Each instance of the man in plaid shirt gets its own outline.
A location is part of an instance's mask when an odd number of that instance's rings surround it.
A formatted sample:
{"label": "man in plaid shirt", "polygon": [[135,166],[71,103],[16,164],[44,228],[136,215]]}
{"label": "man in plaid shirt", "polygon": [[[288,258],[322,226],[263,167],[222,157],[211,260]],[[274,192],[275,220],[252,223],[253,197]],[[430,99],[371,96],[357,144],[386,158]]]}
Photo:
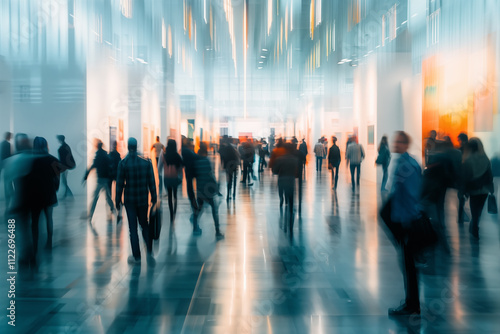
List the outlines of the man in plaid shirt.
{"label": "man in plaid shirt", "polygon": [[129,153],[119,164],[116,185],[116,207],[118,211],[121,204],[122,194],[124,191],[124,203],[129,223],[130,236],[132,251],[133,255],[128,258],[128,262],[132,264],[140,263],[141,257],[139,243],[137,221],[142,228],[142,233],[147,249],[148,254],[147,258],[148,264],[154,266],[155,261],[152,255],[152,241],[149,235],[147,215],[148,213],[149,200],[148,195],[151,194],[151,201],[154,206],[157,200],[155,180],[151,160],[138,156],[137,149],[137,140],[131,137],[128,141],[128,147]]}

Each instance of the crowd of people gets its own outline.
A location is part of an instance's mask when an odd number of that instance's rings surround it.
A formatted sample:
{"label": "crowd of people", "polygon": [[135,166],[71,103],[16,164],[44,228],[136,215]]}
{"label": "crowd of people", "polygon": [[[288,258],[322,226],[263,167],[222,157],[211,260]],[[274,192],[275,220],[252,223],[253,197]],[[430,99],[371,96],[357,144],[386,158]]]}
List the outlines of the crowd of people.
{"label": "crowd of people", "polygon": [[[418,250],[408,242],[416,223],[429,216],[441,247],[446,254],[450,252],[446,233],[445,200],[448,190],[455,189],[457,196],[457,224],[468,222],[471,238],[478,241],[481,215],[487,198],[495,193],[494,177],[500,177],[500,156],[496,156],[490,161],[479,138],[470,138],[463,132],[457,137],[459,145],[456,149],[449,136],[438,137],[436,131],[432,131],[425,142],[423,169],[408,152],[411,140],[407,133],[400,131],[395,134],[391,149],[387,136],[383,136],[378,147],[375,164],[382,168],[381,194],[387,199],[384,206],[389,211],[382,218],[391,228],[402,255],[407,299],[402,306],[389,310],[390,315],[408,315],[420,312],[417,272],[415,261]],[[86,218],[91,226],[99,196],[104,192],[108,208],[108,221],[115,216],[117,225],[122,221],[121,207],[125,207],[129,228],[132,253],[127,262],[134,264],[142,262],[138,231],[140,226],[146,248],[148,265],[155,266],[148,214],[151,206],[161,211],[161,205],[157,205],[165,187],[168,204],[170,224],[175,224],[179,185],[185,182],[192,213],[191,218],[193,235],[201,235],[200,218],[205,202],[211,208],[217,241],[225,238],[220,228],[218,208],[222,197],[206,143],[201,142],[196,153],[192,139],[183,137],[180,150],[175,139],[168,139],[165,147],[158,136],[151,149],[151,160],[144,157],[137,151],[137,139],[128,139],[128,153],[123,159],[114,142],[108,154],[101,140],[95,140],[95,154],[92,164],[87,168],[83,178],[84,183],[92,171],[96,171],[96,184]],[[67,175],[76,165],[72,152],[63,135],[56,136],[60,144],[57,158],[50,155],[47,140],[41,137],[29,138],[26,134],[18,133],[14,139],[15,155],[11,148],[12,133],[7,133],[0,146],[6,198],[6,214],[17,219],[23,247],[19,263],[28,269],[36,265],[39,236],[39,217],[44,214],[47,225],[46,249],[52,249],[53,221],[53,208],[58,202],[57,193],[62,182],[62,199],[74,196],[67,183]],[[292,236],[295,212],[302,213],[302,192],[308,149],[305,139],[300,142],[294,137],[289,139],[269,137],[269,141],[246,138],[242,140],[224,136],[218,145],[221,165],[226,181],[226,201],[236,200],[239,174],[241,187],[252,187],[267,167],[276,176],[280,211],[284,216],[284,230]],[[323,159],[331,171],[333,192],[337,190],[342,156],[337,137],[333,136],[330,148],[325,137],[319,138],[313,149],[316,159],[316,174],[322,174]],[[344,157],[350,173],[353,194],[360,185],[361,164],[365,158],[365,151],[355,135],[347,140]],[[390,165],[392,161],[391,151],[399,156],[394,163],[391,188],[387,189]],[[470,207],[470,218],[465,209],[467,201]]]}

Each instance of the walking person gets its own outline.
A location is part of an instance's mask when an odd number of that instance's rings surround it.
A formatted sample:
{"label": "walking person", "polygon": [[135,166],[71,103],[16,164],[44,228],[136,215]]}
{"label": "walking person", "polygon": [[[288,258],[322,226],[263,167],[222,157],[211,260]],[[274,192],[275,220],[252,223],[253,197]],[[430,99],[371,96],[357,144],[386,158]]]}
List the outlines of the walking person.
{"label": "walking person", "polygon": [[57,203],[57,191],[59,187],[60,179],[60,172],[62,168],[58,159],[49,154],[48,144],[45,138],[41,137],[35,137],[33,144],[33,150],[34,158],[31,171],[27,178],[27,183],[30,190],[27,195],[30,199],[31,206],[33,249],[35,256],[37,252],[39,235],[39,220],[41,213],[45,216],[47,228],[47,240],[45,245],[45,249],[52,250],[53,224],[53,208]]}
{"label": "walking person", "polygon": [[57,138],[61,146],[60,146],[58,150],[59,160],[65,169],[65,170],[61,175],[61,180],[64,192],[63,198],[69,197],[72,198],[73,194],[69,187],[67,179],[68,175],[68,171],[73,169],[76,167],[76,163],[72,154],[71,148],[65,141],[65,135],[58,135]]}
{"label": "walking person", "polygon": [[139,264],[141,261],[141,253],[139,245],[138,230],[138,224],[142,227],[142,234],[147,250],[147,261],[149,266],[154,266],[155,262],[152,252],[152,240],[150,237],[148,225],[148,218],[149,194],[151,197],[151,203],[154,207],[157,201],[157,197],[156,186],[152,164],[150,160],[140,157],[137,152],[137,140],[131,136],[128,141],[128,155],[119,163],[116,187],[117,188],[116,201],[116,206],[118,210],[121,206],[122,195],[124,192],[124,204],[126,211],[129,224],[130,239],[132,251],[132,256],[129,256],[128,261],[131,264]]}
{"label": "walking person", "polygon": [[90,168],[86,172],[84,178],[84,183],[86,181],[90,172],[94,169],[96,169],[97,177],[97,182],[95,190],[93,194],[92,203],[89,211],[88,220],[91,224],[92,219],[99,197],[101,191],[104,190],[105,192],[106,200],[109,206],[111,214],[115,212],[114,205],[111,196],[110,181],[111,167],[111,163],[107,153],[103,148],[103,143],[99,139],[96,144],[96,152],[95,157],[93,163]]}
{"label": "walking person", "polygon": [[152,152],[155,159],[154,169],[155,167],[156,169],[158,174],[158,178],[159,182],[158,181],[159,194],[161,197],[163,188],[162,181],[162,177],[160,172],[159,163],[159,159],[162,155],[164,153],[165,147],[160,141],[160,137],[156,135],[156,141],[152,146],[150,150],[150,152]]}
{"label": "walking person", "polygon": [[322,141],[322,139],[318,139],[318,141],[315,146],[314,149],[314,150],[316,157],[316,171],[320,173],[321,173],[322,167],[322,162],[323,160],[326,156],[326,150],[324,145]]}
{"label": "walking person", "polygon": [[303,137],[302,141],[299,146],[299,151],[306,157],[306,161],[305,159],[304,161],[303,169],[305,174],[305,170],[308,152],[307,144],[304,138]]}
{"label": "walking person", "polygon": [[[352,190],[355,191],[355,184],[359,187],[360,181],[360,171],[361,163],[365,156],[363,147],[359,144],[356,137],[351,137],[351,143],[348,147],[346,153],[346,160],[350,167],[351,177]],[[355,173],[357,170],[356,179],[355,178]]]}
{"label": "walking person", "polygon": [[183,162],[186,181],[187,192],[193,213],[193,215],[197,207],[197,203],[193,184],[193,180],[195,176],[195,163],[197,156],[194,152],[194,148],[192,142],[192,140],[184,137],[182,139],[182,146],[181,153]]}
{"label": "walking person", "polygon": [[[458,199],[458,224],[462,224],[466,221],[470,220],[464,210],[467,200],[464,193],[463,194],[464,187],[462,178],[460,179],[457,193]],[[459,149],[462,155],[462,162],[463,160],[465,148],[468,142],[468,135],[462,131],[457,137],[459,144]]]}
{"label": "walking person", "polygon": [[[112,145],[112,149],[109,153],[110,169],[110,173],[109,184],[108,186],[112,194],[114,188],[115,200],[114,198],[114,203],[116,203],[116,182],[118,171],[118,166],[121,160],[121,156],[119,152],[117,150],[117,143],[115,140]],[[120,210],[117,210],[117,224],[121,222],[122,218],[122,212],[120,207]]]}
{"label": "walking person", "polygon": [[339,168],[341,161],[341,156],[339,147],[336,145],[337,139],[334,135],[332,138],[332,145],[329,150],[328,157],[328,165],[332,172],[332,179],[333,189],[337,190]]}
{"label": "walking person", "polygon": [[236,188],[237,180],[237,172],[240,160],[240,157],[237,151],[227,140],[223,140],[221,145],[220,154],[222,166],[226,172],[227,194],[227,201],[231,200],[231,189],[233,193],[233,199],[235,199]]}
{"label": "walking person", "polygon": [[167,191],[170,216],[170,221],[172,225],[174,222],[177,209],[177,192],[179,184],[181,184],[182,180],[179,176],[180,174],[182,178],[182,171],[183,161],[180,155],[178,154],[177,149],[176,141],[169,138],[165,152],[161,155],[158,170],[163,171],[164,185]]}
{"label": "walking person", "polygon": [[387,191],[386,186],[388,178],[388,167],[390,163],[391,158],[390,149],[389,149],[387,136],[384,135],[381,139],[378,149],[378,156],[376,160],[376,165],[380,165],[382,168],[383,174],[381,187],[381,191],[383,192]]}
{"label": "walking person", "polygon": [[264,168],[267,168],[266,156],[269,156],[268,144],[267,143],[264,139],[262,139],[258,146],[259,156],[259,173],[264,172]]}
{"label": "walking person", "polygon": [[479,239],[479,223],[485,202],[489,194],[494,192],[493,175],[490,161],[484,151],[483,144],[479,138],[470,138],[464,149],[462,170],[463,190],[463,194],[470,196],[471,220],[469,228],[469,232],[475,239]]}
{"label": "walking person", "polygon": [[414,158],[408,154],[408,150],[410,143],[410,138],[404,131],[398,131],[395,136],[394,145],[394,152],[400,154],[396,167],[394,175],[394,181],[391,192],[390,220],[398,227],[397,239],[402,251],[403,269],[406,293],[405,303],[396,308],[390,308],[388,312],[390,316],[420,314],[420,307],[418,283],[418,278],[415,263],[413,248],[409,247],[407,243],[409,228],[412,222],[420,218],[420,212],[419,205],[421,181],[421,168]]}
{"label": "walking person", "polygon": [[193,224],[193,234],[199,235],[203,232],[199,226],[199,220],[203,206],[205,202],[209,204],[212,210],[212,215],[214,222],[216,232],[215,235],[216,239],[223,239],[224,237],[220,230],[218,210],[218,205],[215,201],[215,197],[219,195],[219,190],[218,185],[212,170],[211,164],[207,157],[207,146],[204,142],[200,143],[200,148],[198,152],[198,158],[195,164],[196,170],[196,174],[197,197],[198,205],[194,215]]}
{"label": "walking person", "polygon": [[[4,139],[0,145],[0,176],[2,175],[2,171],[4,167],[5,161],[12,156],[12,149],[10,141],[12,137],[12,132],[5,132]],[[7,213],[7,209],[10,205],[11,195],[12,190],[5,178],[5,172],[4,175],[4,184],[5,206],[5,213]]]}
{"label": "walking person", "polygon": [[276,158],[272,168],[274,174],[278,175],[278,184],[280,199],[280,209],[281,209],[284,201],[286,205],[285,231],[287,224],[292,234],[293,232],[293,220],[294,216],[293,214],[294,202],[295,180],[297,173],[297,169],[300,162],[294,154],[293,145],[295,144],[288,143],[284,144],[285,154]]}

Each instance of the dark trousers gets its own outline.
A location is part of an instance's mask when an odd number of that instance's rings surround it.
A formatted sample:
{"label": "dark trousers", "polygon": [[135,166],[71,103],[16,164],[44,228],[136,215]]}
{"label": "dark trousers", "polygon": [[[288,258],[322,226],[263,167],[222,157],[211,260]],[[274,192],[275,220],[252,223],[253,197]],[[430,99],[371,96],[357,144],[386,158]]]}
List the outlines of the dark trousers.
{"label": "dark trousers", "polygon": [[403,261],[405,290],[406,292],[406,305],[411,308],[416,309],[420,309],[419,296],[417,271],[415,265],[414,255],[410,248],[402,242],[401,244]]}
{"label": "dark trousers", "polygon": [[251,178],[253,175],[253,162],[245,161],[244,160],[243,167],[243,178],[242,182],[245,183],[247,182],[247,177],[248,179],[248,183],[252,183],[252,179]]}
{"label": "dark trousers", "polygon": [[318,157],[317,155],[316,160],[316,170],[320,172],[321,172],[322,168],[322,165],[323,157]]}
{"label": "dark trousers", "polygon": [[334,184],[334,187],[337,188],[338,181],[339,165],[333,165],[331,166],[332,176],[332,184]]}
{"label": "dark trousers", "polygon": [[[360,164],[355,164],[351,163],[350,166],[351,178],[351,182],[353,189],[355,186],[356,183],[359,187],[360,179]],[[355,184],[355,172],[357,169],[356,182]]]}
{"label": "dark trousers", "polygon": [[211,207],[212,211],[212,215],[214,222],[215,227],[217,232],[219,231],[219,224],[218,207],[215,202],[215,197],[209,198],[198,197],[197,202],[198,200],[198,206],[197,210],[195,210],[193,222],[193,228],[195,231],[198,227],[198,223],[204,203],[208,203]]}
{"label": "dark trousers", "polygon": [[140,259],[141,255],[139,243],[138,232],[138,222],[142,229],[142,234],[144,241],[146,245],[148,254],[152,254],[152,241],[149,235],[149,230],[147,217],[148,205],[143,205],[139,206],[131,204],[125,204],[125,207],[129,224],[129,229],[132,252],[135,259]]}
{"label": "dark trousers", "polygon": [[188,196],[193,212],[196,210],[197,206],[197,204],[193,186],[193,176],[190,176],[186,175],[186,180],[187,192]]}
{"label": "dark trousers", "polygon": [[382,165],[383,173],[381,188],[382,191],[384,191],[386,190],[386,186],[388,178],[388,164],[384,164],[386,165]]}
{"label": "dark trousers", "polygon": [[[283,203],[283,199],[286,204],[286,209],[285,224],[287,224],[291,232],[293,228],[293,218],[294,198],[295,178],[286,177],[278,181],[278,183],[280,198],[280,207]],[[285,228],[286,230],[286,225]]]}
{"label": "dark trousers", "polygon": [[265,157],[266,156],[261,156],[259,160],[259,172],[260,172],[264,170],[264,168],[267,168],[267,163]]}
{"label": "dark trousers", "polygon": [[302,176],[302,172],[301,172],[299,177],[298,178],[298,212],[301,213],[302,195],[302,185],[303,181]]}
{"label": "dark trousers", "polygon": [[164,184],[167,191],[168,201],[169,210],[170,214],[170,219],[172,223],[174,220],[177,208],[177,194],[178,186],[176,185],[169,184],[169,180],[165,178],[164,180]]}
{"label": "dark trousers", "polygon": [[466,200],[465,196],[463,192],[459,190],[457,193],[458,199],[458,223],[460,223],[460,224],[464,222],[464,216],[465,212],[464,209]]}
{"label": "dark trousers", "polygon": [[61,173],[61,179],[62,187],[64,190],[64,197],[68,196],[72,197],[73,195],[72,191],[71,190],[68,185],[67,178],[68,172],[67,170]]}
{"label": "dark trousers", "polygon": [[229,197],[231,194],[231,188],[233,188],[233,197],[235,197],[237,180],[237,168],[231,169],[227,168],[226,171],[227,191],[227,196]]}
{"label": "dark trousers", "polygon": [[484,206],[486,200],[488,196],[488,194],[481,194],[479,195],[471,195],[470,197],[470,201],[471,215],[470,230],[477,233],[479,229],[479,223]]}
{"label": "dark trousers", "polygon": [[47,248],[52,248],[53,224],[52,214],[53,212],[53,208],[51,205],[50,207],[46,207],[42,209],[32,209],[31,214],[32,218],[32,222],[31,229],[32,227],[33,249],[34,253],[36,254],[38,246],[39,230],[39,219],[42,212],[43,212],[46,218],[47,230],[47,245],[46,243]]}

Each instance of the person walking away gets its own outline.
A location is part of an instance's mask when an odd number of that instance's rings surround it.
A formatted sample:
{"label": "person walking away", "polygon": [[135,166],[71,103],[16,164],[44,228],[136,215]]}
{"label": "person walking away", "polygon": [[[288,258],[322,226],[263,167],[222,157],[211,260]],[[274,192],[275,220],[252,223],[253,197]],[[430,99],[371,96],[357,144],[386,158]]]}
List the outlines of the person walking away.
{"label": "person walking away", "polygon": [[307,144],[305,140],[306,139],[302,139],[302,141],[300,145],[299,146],[299,150],[306,158],[305,162],[304,160],[304,165],[302,169],[304,169],[303,170],[305,174],[305,167],[307,159],[308,151]]}
{"label": "person walking away", "polygon": [[[359,144],[356,137],[352,137],[351,142],[348,147],[346,154],[346,160],[350,167],[351,177],[352,190],[355,191],[355,184],[359,187],[360,181],[360,171],[361,163],[365,156],[363,147]],[[357,170],[356,179],[355,183],[355,173]]]}
{"label": "person walking away", "polygon": [[259,172],[264,172],[264,168],[267,168],[266,156],[270,155],[269,154],[268,145],[267,143],[263,138],[261,142],[259,145]]}
{"label": "person walking away", "polygon": [[462,172],[463,186],[463,194],[470,196],[471,220],[469,230],[472,237],[479,240],[479,223],[485,202],[489,194],[494,192],[493,179],[493,175],[490,161],[484,151],[483,145],[480,139],[475,137],[470,138],[464,149]]}
{"label": "person walking away", "polygon": [[[464,185],[460,184],[458,188],[457,197],[458,195],[458,223],[463,225],[464,221],[470,221],[469,217],[467,215],[464,210],[467,200],[464,193],[463,194]],[[468,136],[467,134],[463,132],[459,134],[457,138],[459,143],[459,149],[462,155],[462,157],[461,161],[463,161],[463,159],[465,148],[468,142]],[[460,179],[460,183],[464,180]]]}
{"label": "person walking away", "polygon": [[[2,171],[6,160],[12,156],[12,149],[10,141],[12,137],[12,132],[5,132],[4,139],[0,145],[0,176],[2,175]],[[7,214],[7,209],[9,205],[11,198],[12,189],[8,185],[5,178],[5,172],[4,174],[4,184],[5,206],[5,214]]]}
{"label": "person walking away", "polygon": [[388,178],[388,168],[390,163],[391,157],[387,136],[384,135],[381,139],[378,149],[378,156],[376,160],[376,165],[380,165],[382,168],[383,174],[381,186],[381,191],[383,192],[387,191],[386,186]]}
{"label": "person walking away", "polygon": [[65,169],[61,176],[61,180],[64,191],[63,199],[67,197],[73,198],[73,193],[69,187],[67,179],[68,175],[68,171],[73,169],[76,167],[76,163],[72,154],[71,148],[65,141],[65,135],[58,135],[57,138],[61,146],[60,146],[58,150],[59,160]]}
{"label": "person walking away", "polygon": [[332,145],[329,150],[328,157],[328,165],[332,172],[332,179],[333,189],[337,190],[339,168],[341,161],[341,156],[339,147],[336,145],[337,139],[334,135],[332,138]]}
{"label": "person walking away", "polygon": [[[121,156],[119,152],[117,150],[117,143],[115,140],[112,145],[112,149],[110,153],[109,152],[110,169],[110,173],[109,184],[108,186],[112,194],[114,188],[115,200],[114,198],[114,203],[116,203],[116,182],[118,171],[118,166],[121,160]],[[117,224],[121,222],[122,218],[122,213],[121,209],[117,211]]]}
{"label": "person walking away", "polygon": [[240,160],[240,157],[237,151],[231,144],[226,141],[223,141],[221,146],[220,153],[221,158],[222,166],[226,172],[227,194],[227,201],[231,200],[231,188],[233,192],[233,199],[235,199],[236,188],[237,180],[237,172]]}
{"label": "person walking away", "polygon": [[296,177],[298,181],[297,189],[298,195],[298,212],[299,216],[301,215],[302,201],[302,196],[303,192],[302,189],[304,173],[303,174],[303,169],[305,165],[306,157],[303,152],[297,149],[297,145],[293,144],[291,147],[292,154],[296,157],[298,163]]}
{"label": "person walking away", "polygon": [[49,154],[48,144],[45,138],[41,137],[35,137],[33,144],[33,150],[34,158],[31,171],[27,179],[30,190],[26,195],[30,197],[32,222],[32,226],[33,249],[36,256],[38,246],[39,232],[39,219],[42,212],[46,218],[47,230],[47,239],[45,249],[52,250],[53,226],[53,207],[57,205],[57,191],[59,187],[60,179],[60,172],[62,168],[58,159]]}
{"label": "person walking away", "polygon": [[297,175],[297,167],[300,162],[293,153],[293,144],[289,143],[284,144],[285,154],[278,157],[273,166],[273,173],[278,175],[278,183],[280,198],[280,208],[282,208],[283,200],[286,202],[286,215],[285,224],[288,224],[291,233],[293,233],[293,216],[294,201],[295,179]]}
{"label": "person walking away", "polygon": [[161,155],[158,169],[163,171],[164,185],[167,190],[171,225],[174,223],[177,207],[177,192],[179,184],[181,184],[181,179],[178,174],[182,175],[182,170],[183,162],[181,156],[178,154],[177,149],[176,141],[169,138],[165,152],[165,153]]}
{"label": "person walking away", "polygon": [[215,198],[219,193],[218,185],[212,170],[211,164],[207,157],[207,147],[205,142],[200,143],[200,148],[198,152],[198,158],[195,163],[196,173],[197,198],[198,202],[197,209],[195,212],[193,222],[193,234],[199,235],[203,232],[199,226],[199,219],[201,215],[201,211],[205,202],[209,204],[212,210],[212,215],[216,231],[215,235],[217,240],[225,238],[224,237],[220,230],[218,210],[218,204],[215,202]]}
{"label": "person walking away", "polygon": [[193,215],[197,207],[197,203],[193,184],[193,180],[195,176],[195,163],[197,156],[194,152],[194,148],[191,140],[183,136],[182,141],[182,146],[181,153],[183,162],[186,181],[187,192],[193,213]]}
{"label": "person walking away", "polygon": [[150,237],[148,225],[148,217],[149,195],[151,198],[151,203],[154,207],[157,201],[156,181],[155,181],[153,168],[150,160],[139,156],[137,152],[137,140],[131,136],[128,141],[128,155],[119,163],[116,188],[117,186],[116,203],[117,210],[121,207],[122,194],[124,194],[124,204],[129,224],[129,229],[132,254],[128,259],[128,263],[133,264],[139,264],[141,261],[141,254],[139,245],[138,230],[138,222],[142,229],[142,234],[147,250],[147,261],[149,266],[155,266],[155,261],[152,252],[152,240]]}
{"label": "person walking away", "polygon": [[159,193],[161,197],[163,185],[162,184],[162,179],[160,174],[159,163],[159,159],[164,152],[165,148],[165,147],[160,141],[160,137],[156,135],[156,141],[152,146],[150,150],[150,152],[152,152],[155,159],[156,165],[155,163],[154,168],[156,168],[158,175],[158,183]]}
{"label": "person walking away", "polygon": [[93,163],[90,168],[86,172],[83,181],[86,181],[90,172],[94,169],[96,169],[97,175],[97,182],[95,190],[93,194],[92,203],[89,212],[88,219],[89,223],[91,223],[99,197],[101,191],[104,190],[105,192],[106,200],[112,214],[116,211],[111,197],[111,191],[109,186],[110,182],[110,178],[111,170],[110,172],[111,163],[107,153],[103,148],[103,143],[99,139],[96,144],[96,152],[95,157]]}
{"label": "person walking away", "polygon": [[326,156],[326,152],[323,142],[322,144],[322,139],[318,139],[318,141],[314,148],[314,150],[316,157],[316,171],[320,173],[321,173],[322,168],[322,164],[323,158],[327,157]]}
{"label": "person walking away", "polygon": [[404,131],[398,131],[395,136],[394,143],[394,152],[401,155],[395,165],[394,180],[390,196],[391,200],[391,207],[390,218],[395,225],[400,227],[401,234],[398,241],[401,248],[403,263],[402,269],[405,282],[406,296],[405,303],[396,308],[390,308],[387,313],[391,316],[420,314],[420,304],[418,286],[418,279],[413,250],[407,243],[409,229],[412,222],[420,218],[420,211],[419,204],[421,180],[421,168],[413,157],[408,154],[408,150],[410,143],[410,138]]}

